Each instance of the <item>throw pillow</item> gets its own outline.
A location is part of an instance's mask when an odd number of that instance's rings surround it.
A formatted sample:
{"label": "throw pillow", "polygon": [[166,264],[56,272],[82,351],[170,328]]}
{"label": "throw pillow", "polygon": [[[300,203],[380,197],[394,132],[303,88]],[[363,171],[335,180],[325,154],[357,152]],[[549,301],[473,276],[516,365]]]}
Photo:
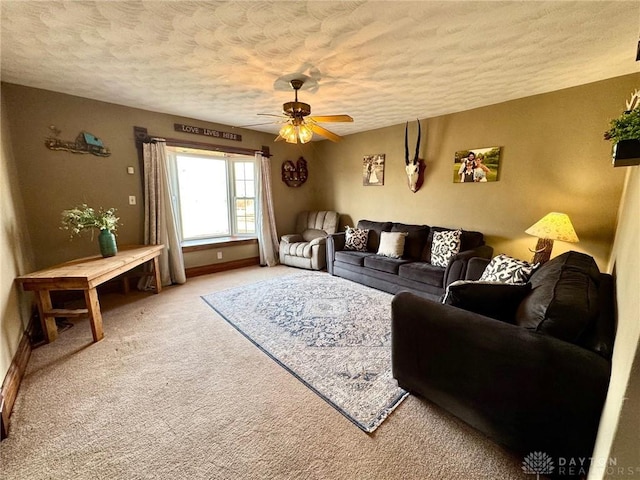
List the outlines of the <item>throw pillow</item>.
{"label": "throw pillow", "polygon": [[380,246],[376,254],[392,258],[400,258],[403,254],[405,242],[408,232],[381,232]]}
{"label": "throw pillow", "polygon": [[496,282],[468,281],[455,281],[448,286],[443,303],[509,323],[515,323],[516,313],[520,304],[532,288],[529,283],[511,284]]}
{"label": "throw pillow", "polygon": [[522,260],[516,259],[504,254],[500,254],[492,259],[485,269],[479,280],[480,281],[489,281],[513,284],[518,283],[526,283],[531,275],[540,264],[532,264]]}
{"label": "throw pillow", "polygon": [[367,244],[369,229],[364,229],[352,228],[348,226],[346,226],[345,250],[360,251],[367,252]]}
{"label": "throw pillow", "polygon": [[434,232],[431,248],[431,256],[430,263],[435,266],[443,267],[447,267],[450,259],[460,251],[460,244],[461,230],[447,230],[449,231]]}

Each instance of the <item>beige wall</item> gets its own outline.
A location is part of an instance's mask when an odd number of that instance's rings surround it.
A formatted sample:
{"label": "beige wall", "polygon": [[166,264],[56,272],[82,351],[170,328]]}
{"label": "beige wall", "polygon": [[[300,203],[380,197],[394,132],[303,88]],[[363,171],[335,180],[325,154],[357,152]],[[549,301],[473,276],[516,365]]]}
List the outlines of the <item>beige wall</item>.
{"label": "beige wall", "polygon": [[[312,147],[273,142],[274,135],[242,129],[234,130],[243,135],[243,142],[209,138],[174,131],[173,123],[183,123],[230,132],[232,127],[132,108],[11,84],[3,84],[8,116],[13,124],[12,136],[21,189],[28,217],[28,227],[34,247],[36,268],[42,268],[74,258],[97,253],[97,243],[88,237],[70,241],[66,233],[58,229],[61,211],[82,202],[97,206],[117,208],[122,224],[118,231],[118,243],[123,244],[141,243],[143,238],[143,213],[141,180],[133,134],[133,126],[146,127],[151,135],[258,149],[263,145],[270,146],[277,227],[279,232],[289,233],[295,224],[295,215],[301,210],[312,208],[316,205],[319,177]],[[50,150],[44,146],[44,140],[49,134],[49,125],[54,125],[62,131],[60,139],[73,141],[80,131],[87,131],[99,137],[111,151],[111,156],[105,157]],[[309,180],[299,188],[289,188],[280,179],[280,170],[283,160],[297,160],[302,155],[308,160]],[[189,267],[218,262],[212,250],[185,259]],[[245,255],[253,256],[254,252],[242,247],[225,247],[223,261]],[[128,205],[128,195],[137,195],[137,206]],[[135,175],[127,174],[127,166],[135,166]]]}
{"label": "beige wall", "polygon": [[31,270],[33,263],[29,240],[26,230],[22,205],[10,135],[10,124],[5,106],[4,95],[2,94],[1,103],[0,169],[0,316],[0,384],[5,377],[30,316],[30,298],[14,282],[14,278]]}
{"label": "beige wall", "polygon": [[[640,236],[640,166],[625,168],[628,174],[624,194],[619,213],[619,223],[611,259],[616,280],[618,324],[613,359],[613,368],[609,391],[602,418],[594,456],[599,459],[589,476],[590,479],[609,478],[640,478],[640,272],[640,245],[637,240]],[[614,466],[608,466],[607,462],[609,458],[618,463]],[[633,475],[627,469],[632,467]]]}
{"label": "beige wall", "polygon": [[[356,223],[359,219],[386,220],[470,229],[482,231],[497,253],[504,253],[527,260],[532,256],[527,248],[534,248],[537,239],[524,233],[525,229],[552,210],[569,214],[580,240],[577,244],[555,243],[554,256],[571,248],[592,255],[602,269],[606,269],[615,230],[616,214],[624,181],[625,169],[610,166],[610,144],[602,138],[610,118],[616,117],[624,110],[625,102],[640,82],[638,74],[449,115],[421,120],[423,139],[420,151],[427,164],[424,186],[414,194],[407,187],[404,169],[404,124],[348,136],[342,143],[318,142],[316,159],[327,175],[323,190],[332,203],[328,206],[344,214],[341,225]],[[499,181],[485,184],[453,184],[452,179],[453,156],[457,149],[503,146]],[[362,156],[377,153],[386,153],[385,186],[362,186]],[[416,123],[410,123],[410,150],[415,149]]]}

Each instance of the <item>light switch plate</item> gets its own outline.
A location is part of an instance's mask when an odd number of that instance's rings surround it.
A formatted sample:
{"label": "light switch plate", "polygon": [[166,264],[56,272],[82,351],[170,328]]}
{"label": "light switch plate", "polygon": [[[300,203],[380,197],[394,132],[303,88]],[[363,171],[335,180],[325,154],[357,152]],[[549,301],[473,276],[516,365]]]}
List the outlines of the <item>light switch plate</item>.
{"label": "light switch plate", "polygon": [[129,197],[129,205],[136,205],[136,197],[132,195],[130,196]]}

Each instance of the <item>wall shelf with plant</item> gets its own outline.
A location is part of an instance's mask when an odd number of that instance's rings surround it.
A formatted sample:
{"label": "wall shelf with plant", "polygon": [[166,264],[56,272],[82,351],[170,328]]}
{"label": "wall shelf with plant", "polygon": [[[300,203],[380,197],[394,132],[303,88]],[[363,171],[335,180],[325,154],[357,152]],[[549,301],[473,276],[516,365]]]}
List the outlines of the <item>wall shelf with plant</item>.
{"label": "wall shelf with plant", "polygon": [[625,166],[632,166],[640,164],[640,90],[636,90],[632,95],[631,100],[626,102],[627,110],[624,111],[621,116],[610,121],[610,129],[604,133],[604,139],[612,142],[613,146],[612,160],[614,167]]}

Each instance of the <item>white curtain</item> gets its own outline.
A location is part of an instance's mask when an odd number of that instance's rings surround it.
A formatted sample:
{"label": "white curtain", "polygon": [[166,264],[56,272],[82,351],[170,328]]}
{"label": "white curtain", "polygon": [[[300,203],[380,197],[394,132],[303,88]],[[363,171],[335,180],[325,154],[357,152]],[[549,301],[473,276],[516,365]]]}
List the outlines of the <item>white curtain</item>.
{"label": "white curtain", "polygon": [[260,258],[260,264],[264,266],[274,266],[278,264],[278,240],[273,203],[272,185],[271,178],[271,163],[269,157],[264,157],[261,152],[256,152],[255,156],[260,168],[260,173],[258,176],[258,193],[259,197],[258,208],[257,228]]}
{"label": "white curtain", "polygon": [[[175,283],[181,284],[186,282],[186,278],[182,250],[171,191],[165,141],[161,139],[154,139],[149,143],[143,143],[144,171],[144,207],[145,215],[144,238],[145,244],[163,244],[165,248],[159,258],[161,279],[163,287]],[[139,289],[151,289],[152,277],[143,277],[138,284]]]}

